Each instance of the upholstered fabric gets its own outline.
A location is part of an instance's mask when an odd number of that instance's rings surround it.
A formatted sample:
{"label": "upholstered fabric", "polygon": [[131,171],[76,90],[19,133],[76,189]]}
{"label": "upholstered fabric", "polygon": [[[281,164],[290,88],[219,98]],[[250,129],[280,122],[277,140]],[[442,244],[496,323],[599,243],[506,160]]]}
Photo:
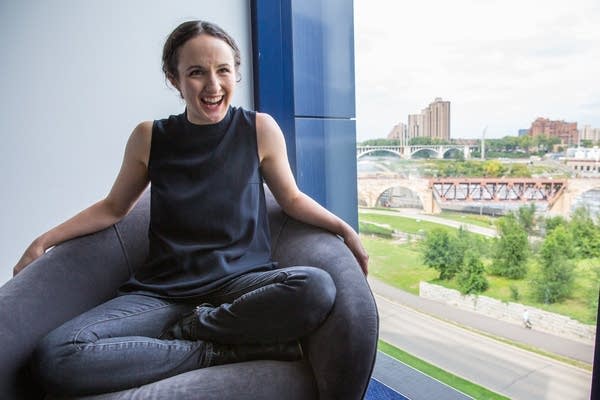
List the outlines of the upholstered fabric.
{"label": "upholstered fabric", "polygon": [[[327,320],[309,339],[306,351],[309,357],[299,362],[258,361],[220,366],[193,371],[131,390],[82,398],[98,400],[153,399],[291,399],[361,399],[365,393],[375,358],[378,329],[378,317],[371,291],[356,261],[341,240],[334,235],[298,222],[283,214],[271,195],[267,195],[267,202],[272,239],[273,258],[282,266],[309,265],[327,270],[337,285],[336,303]],[[142,265],[147,253],[147,233],[149,213],[149,196],[146,192],[131,213],[120,223],[101,232],[64,243],[54,248],[0,288],[0,336],[3,340],[0,350],[0,394],[2,399],[40,399],[45,395],[28,374],[27,363],[37,341],[56,326],[115,295],[118,288],[129,276],[130,272]]]}

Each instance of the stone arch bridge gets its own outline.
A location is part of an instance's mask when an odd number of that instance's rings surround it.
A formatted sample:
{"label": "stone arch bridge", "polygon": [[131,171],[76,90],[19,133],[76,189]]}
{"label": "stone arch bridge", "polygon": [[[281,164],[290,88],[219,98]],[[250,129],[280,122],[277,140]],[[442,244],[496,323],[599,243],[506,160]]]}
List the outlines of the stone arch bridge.
{"label": "stone arch bridge", "polygon": [[[528,201],[545,202],[548,206],[548,211],[552,214],[568,217],[574,203],[583,193],[595,189],[600,190],[600,179],[568,179],[560,180],[538,179],[445,179],[428,179],[391,174],[369,174],[358,177],[358,195],[359,205],[366,207],[375,207],[382,196],[387,190],[398,187],[408,189],[418,197],[421,202],[424,213],[433,214],[441,212],[440,201],[497,201],[520,202],[526,205]],[[470,187],[461,193],[461,188]],[[470,182],[470,186],[465,182]]]}

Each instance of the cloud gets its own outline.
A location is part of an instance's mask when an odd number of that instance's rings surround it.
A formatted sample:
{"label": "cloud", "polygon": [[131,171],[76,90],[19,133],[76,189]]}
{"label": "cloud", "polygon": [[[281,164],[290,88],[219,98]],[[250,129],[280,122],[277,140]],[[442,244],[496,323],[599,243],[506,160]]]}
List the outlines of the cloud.
{"label": "cloud", "polygon": [[[355,0],[357,122],[359,137],[382,137],[391,129],[388,121],[405,121],[408,114],[418,112],[437,96],[452,101],[452,135],[473,135],[487,125],[490,137],[517,133],[517,129],[528,126],[538,116],[567,119],[581,124],[594,123],[593,108],[582,106],[591,103],[600,91],[600,82],[596,77],[600,64],[600,31],[594,23],[600,19],[600,9],[593,0],[573,0],[568,2],[549,0],[542,6],[535,0],[508,0],[504,1],[474,0],[403,2],[376,0]],[[395,112],[393,116],[382,115],[385,112]],[[368,125],[368,133],[362,129]]]}

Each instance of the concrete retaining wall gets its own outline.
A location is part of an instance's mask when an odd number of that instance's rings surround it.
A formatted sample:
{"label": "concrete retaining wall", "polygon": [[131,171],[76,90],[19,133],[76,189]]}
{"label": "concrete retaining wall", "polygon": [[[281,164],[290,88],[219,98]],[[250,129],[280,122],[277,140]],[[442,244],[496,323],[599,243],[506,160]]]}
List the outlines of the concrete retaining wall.
{"label": "concrete retaining wall", "polygon": [[494,318],[517,324],[522,324],[522,317],[524,310],[528,310],[529,318],[533,325],[534,329],[550,333],[559,336],[591,344],[595,343],[596,326],[592,325],[585,325],[568,317],[512,302],[507,303],[484,296],[463,295],[458,291],[420,281],[420,296],[455,306],[462,309],[475,312]]}

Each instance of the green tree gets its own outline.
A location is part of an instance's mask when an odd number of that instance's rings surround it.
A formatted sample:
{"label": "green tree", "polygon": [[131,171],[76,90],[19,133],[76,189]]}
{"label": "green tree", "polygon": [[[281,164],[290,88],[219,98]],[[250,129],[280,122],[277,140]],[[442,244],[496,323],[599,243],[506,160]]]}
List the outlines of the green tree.
{"label": "green tree", "polygon": [[573,247],[573,236],[566,227],[561,225],[552,230],[546,237],[542,245],[540,252],[540,271],[536,275],[532,281],[535,296],[538,301],[546,303],[553,303],[562,301],[570,295],[573,289],[574,275],[574,266],[571,260],[574,252]]}
{"label": "green tree", "polygon": [[527,153],[531,152],[530,151],[530,147],[532,147],[533,143],[532,137],[528,135],[524,135],[519,137],[518,138],[519,147],[525,151]]}
{"label": "green tree", "polygon": [[600,257],[600,227],[595,223],[590,214],[588,209],[584,207],[579,207],[573,211],[569,225],[569,227],[573,235],[575,245],[577,252],[576,256],[579,258],[589,258]]}
{"label": "green tree", "polygon": [[534,230],[536,221],[535,214],[536,209],[534,203],[530,203],[526,206],[521,206],[517,211],[517,219],[522,228],[528,233],[532,234]]}
{"label": "green tree", "polygon": [[592,317],[595,321],[597,315],[599,303],[600,279],[600,266],[596,266],[596,267],[593,271],[594,278],[592,278],[592,282],[596,283],[592,285],[592,287],[588,289],[588,298],[589,308]]}
{"label": "green tree", "polygon": [[529,168],[526,164],[520,163],[511,163],[509,169],[507,172],[508,176],[512,177],[523,178],[523,177],[530,178],[532,174]]}
{"label": "green tree", "polygon": [[401,145],[401,141],[398,139],[391,139],[380,138],[376,139],[370,139],[360,143],[360,145],[365,146],[397,146]]}
{"label": "green tree", "polygon": [[476,294],[484,292],[489,287],[489,283],[485,275],[485,268],[480,258],[472,251],[467,251],[465,254],[465,262],[463,267],[457,278],[460,290],[462,294]]}
{"label": "green tree", "polygon": [[502,163],[496,160],[489,160],[484,163],[483,168],[484,176],[489,177],[500,177],[504,174],[505,168],[502,164]]}
{"label": "green tree", "polygon": [[433,138],[429,137],[421,136],[416,136],[418,137],[414,137],[409,140],[409,145],[433,145],[434,143]]}
{"label": "green tree", "polygon": [[446,231],[441,229],[433,229],[426,234],[425,238],[421,243],[421,252],[423,263],[429,267],[436,269],[439,273],[439,279],[446,280],[452,279],[460,269],[463,261],[463,253],[458,245],[458,240]]}
{"label": "green tree", "polygon": [[543,154],[549,151],[552,151],[553,147],[561,142],[560,138],[553,136],[545,136],[539,135],[541,136],[536,136],[533,140],[536,145],[538,149],[538,153]]}
{"label": "green tree", "polygon": [[527,273],[527,261],[529,253],[529,245],[526,231],[521,226],[513,214],[508,214],[498,220],[497,224],[499,236],[496,242],[495,256],[491,268],[491,273],[501,276],[513,279],[521,279],[525,277]]}
{"label": "green tree", "polygon": [[547,235],[558,226],[566,226],[567,222],[565,218],[561,216],[556,216],[554,217],[550,217],[546,218],[544,222],[546,234]]}

